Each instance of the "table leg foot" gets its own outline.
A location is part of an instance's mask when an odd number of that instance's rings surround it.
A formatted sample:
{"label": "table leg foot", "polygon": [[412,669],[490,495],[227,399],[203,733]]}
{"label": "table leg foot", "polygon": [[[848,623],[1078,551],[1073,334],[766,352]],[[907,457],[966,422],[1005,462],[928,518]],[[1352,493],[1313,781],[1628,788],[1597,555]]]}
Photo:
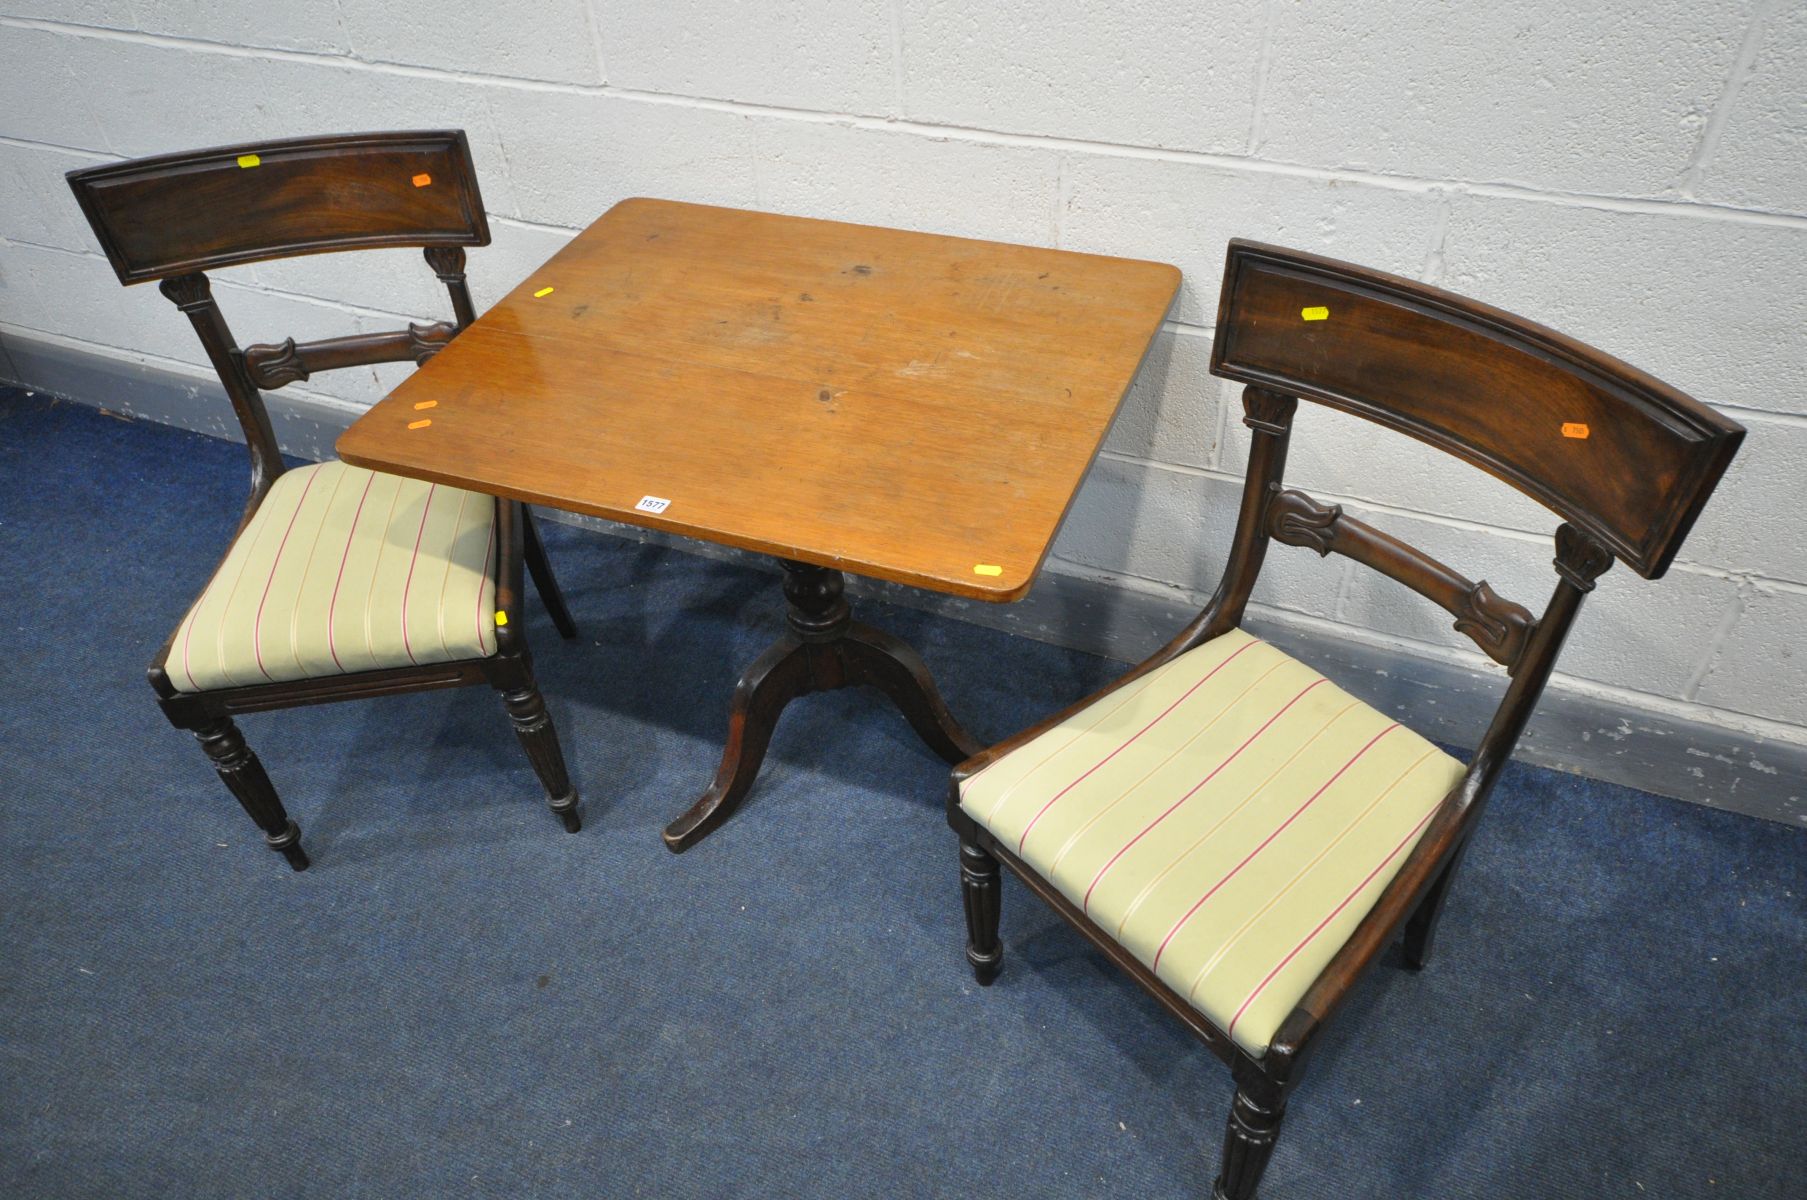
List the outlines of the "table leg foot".
{"label": "table leg foot", "polygon": [[692,807],[663,830],[663,841],[675,853],[689,848],[726,820],[743,801],[759,770],[781,710],[796,696],[860,684],[877,687],[898,707],[926,745],[952,764],[965,760],[983,749],[949,712],[919,654],[902,639],[853,621],[843,594],[844,580],[839,571],[787,561],[784,591],[789,601],[788,630],[740,679],[731,702],[728,737],[714,783]]}
{"label": "table leg foot", "polygon": [[780,712],[789,700],[812,690],[808,645],[788,633],[764,653],[742,676],[731,699],[727,740],[714,782],[689,810],[668,825],[662,835],[668,850],[684,852],[727,819],[743,801],[761,766]]}
{"label": "table leg foot", "polygon": [[856,622],[850,625],[842,640],[837,643],[849,682],[866,684],[882,690],[896,705],[926,745],[952,765],[978,754],[983,748],[950,713],[918,651],[898,637]]}

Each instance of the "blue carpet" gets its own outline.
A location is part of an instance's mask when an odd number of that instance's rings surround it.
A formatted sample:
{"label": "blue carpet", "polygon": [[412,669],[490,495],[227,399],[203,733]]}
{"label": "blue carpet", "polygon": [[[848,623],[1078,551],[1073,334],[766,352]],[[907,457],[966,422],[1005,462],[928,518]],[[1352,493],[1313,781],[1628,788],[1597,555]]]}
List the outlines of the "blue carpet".
{"label": "blue carpet", "polygon": [[[568,837],[550,817],[493,693],[472,689],[242,718],[305,835],[315,867],[297,876],[265,849],[190,737],[166,726],[141,673],[223,548],[245,493],[242,447],[0,390],[0,557],[12,580],[0,721],[0,1184],[4,1197],[1200,1197],[1208,1192],[1231,1088],[1222,1066],[1018,885],[1005,883],[1003,978],[981,992],[964,966],[954,840],[940,815],[946,770],[879,699],[857,691],[810,697],[789,710],[748,807],[690,854],[668,855],[657,833],[711,777],[733,678],[778,632],[782,611],[772,575],[551,525],[548,541],[584,636],[562,644],[540,612],[529,621],[542,680],[585,800],[585,831]],[[1523,766],[1508,771],[1445,919],[1438,960],[1417,976],[1389,961],[1363,986],[1310,1065],[1263,1190],[1268,1197],[1799,1197],[1807,1186],[1806,842],[1804,832]],[[977,627],[874,604],[863,615],[915,642],[979,737],[1001,738],[1109,678],[1117,665]]]}

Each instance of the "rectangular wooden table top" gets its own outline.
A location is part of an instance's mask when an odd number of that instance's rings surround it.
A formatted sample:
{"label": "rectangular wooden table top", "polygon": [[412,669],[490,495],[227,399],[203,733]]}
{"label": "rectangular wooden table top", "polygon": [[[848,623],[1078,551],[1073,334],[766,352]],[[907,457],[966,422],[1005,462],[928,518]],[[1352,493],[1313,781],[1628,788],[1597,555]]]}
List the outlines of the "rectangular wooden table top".
{"label": "rectangular wooden table top", "polygon": [[1026,591],[1178,287],[1181,272],[1170,265],[639,198],[618,203],[343,434],[337,448],[347,462],[949,593],[1005,602]]}

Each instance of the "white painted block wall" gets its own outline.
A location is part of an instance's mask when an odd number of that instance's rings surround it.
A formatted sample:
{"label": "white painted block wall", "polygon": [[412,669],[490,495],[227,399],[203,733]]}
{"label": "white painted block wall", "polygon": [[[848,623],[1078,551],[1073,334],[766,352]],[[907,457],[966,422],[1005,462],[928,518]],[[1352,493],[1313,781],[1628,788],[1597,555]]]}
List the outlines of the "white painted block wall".
{"label": "white painted block wall", "polygon": [[[1604,580],[1556,685],[1629,705],[1807,743],[1807,527],[1807,3],[1797,0],[1536,0],[1512,6],[1381,0],[1358,5],[1279,0],[837,0],[453,0],[414,11],[376,0],[2,0],[0,14],[0,333],[202,374],[205,363],[183,318],[152,291],[117,286],[62,184],[64,170],[118,157],[315,132],[457,125],[470,132],[496,243],[472,256],[473,287],[486,305],[618,198],[648,194],[1166,260],[1187,272],[1183,295],[1059,541],[1049,569],[1108,579],[1127,589],[1200,598],[1220,569],[1246,447],[1234,393],[1206,373],[1224,241],[1247,235],[1323,252],[1447,286],[1546,322],[1633,362],[1733,415],[1751,430],[1744,451],[1668,579],[1648,586],[1620,568]],[[1550,588],[1550,514],[1501,485],[1349,418],[1307,408],[1300,418],[1290,478],[1538,608]],[[216,288],[242,341],[332,335],[442,314],[443,296],[414,253],[384,252],[379,262],[328,256],[223,272]],[[1435,611],[1383,579],[1280,547],[1258,596],[1268,619],[1407,645],[1452,660],[1481,661]],[[389,368],[317,381],[328,402],[364,407],[396,377]]]}

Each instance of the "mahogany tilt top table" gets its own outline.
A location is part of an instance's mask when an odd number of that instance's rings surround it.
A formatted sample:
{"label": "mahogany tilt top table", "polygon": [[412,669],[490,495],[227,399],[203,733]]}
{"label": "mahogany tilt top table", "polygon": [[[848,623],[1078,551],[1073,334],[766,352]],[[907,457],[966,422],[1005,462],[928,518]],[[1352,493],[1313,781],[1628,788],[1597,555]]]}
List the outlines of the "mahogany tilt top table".
{"label": "mahogany tilt top table", "polygon": [[673,850],[686,849],[729,815],[753,782],[780,709],[794,696],[863,682],[885,690],[932,749],[955,763],[980,749],[946,710],[919,656],[903,641],[850,620],[842,571],[989,601],[1014,601],[1027,590],[1179,285],[1180,271],[1165,264],[638,198],[618,203],[345,432],[337,447],[346,462],[773,555],[783,561],[790,628],[742,677],[732,700],[727,747],[713,787],[664,833]]}

